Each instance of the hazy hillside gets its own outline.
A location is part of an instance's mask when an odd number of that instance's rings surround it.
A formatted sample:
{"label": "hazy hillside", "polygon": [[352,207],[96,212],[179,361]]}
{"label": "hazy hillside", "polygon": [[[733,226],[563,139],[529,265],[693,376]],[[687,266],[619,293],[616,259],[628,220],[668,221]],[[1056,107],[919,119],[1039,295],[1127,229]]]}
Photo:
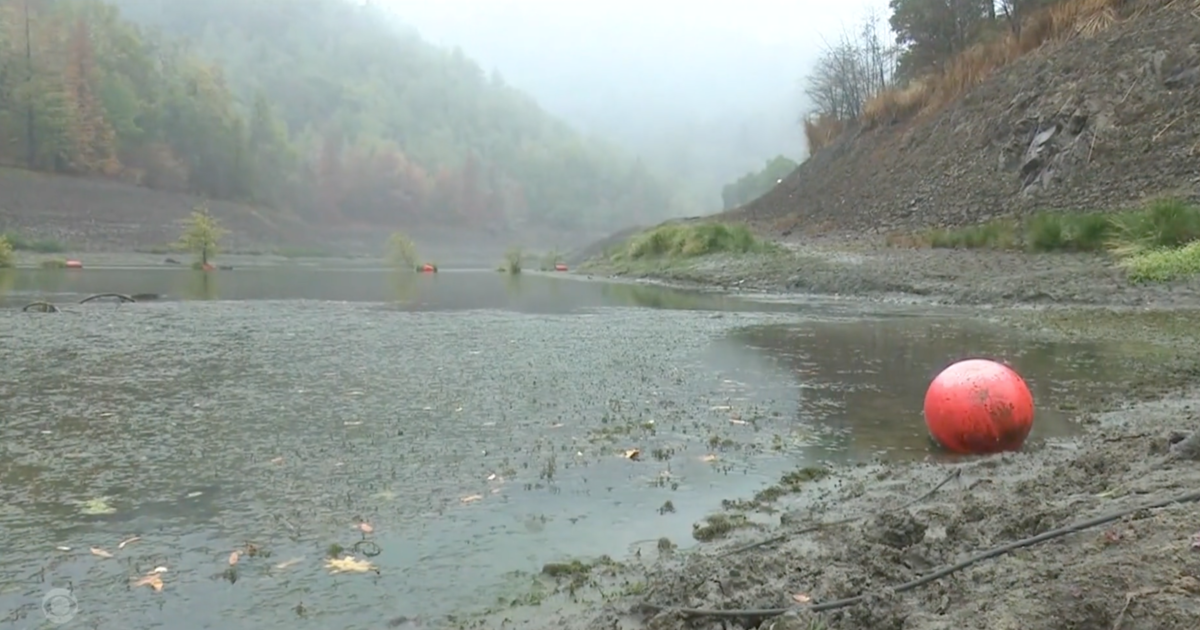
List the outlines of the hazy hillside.
{"label": "hazy hillside", "polygon": [[[861,70],[879,59],[872,46],[849,41],[841,58],[861,71],[850,76],[832,71],[844,66],[830,64],[819,78],[828,89],[827,107],[808,126],[810,141],[820,149],[771,192],[726,216],[745,219],[775,233],[838,231],[885,233],[972,224],[1005,216],[1045,210],[1109,211],[1127,208],[1151,196],[1167,195],[1200,199],[1200,20],[1194,15],[1195,4],[1160,0],[1062,0],[1023,5],[1019,30],[1001,14],[990,16],[984,7],[965,17],[976,36],[949,43],[934,36],[938,24],[916,20],[920,0],[899,0],[899,22],[911,46],[885,77]],[[928,66],[941,64],[942,71],[927,71]],[[864,83],[854,77],[876,77]]]}
{"label": "hazy hillside", "polygon": [[[409,226],[445,225],[492,230],[528,224],[576,231],[610,228],[664,216],[671,211],[671,190],[641,163],[595,140],[586,139],[540,109],[529,97],[487,74],[461,53],[439,49],[386,25],[374,10],[335,0],[123,0],[120,15],[110,5],[92,0],[32,2],[30,56],[25,53],[23,4],[17,0],[0,0],[0,119],[0,162],[51,172],[112,178],[161,189],[289,209],[313,224]],[[165,37],[123,21],[125,16],[162,28]]]}
{"label": "hazy hillside", "polygon": [[887,6],[882,0],[858,0],[820,8],[806,3],[785,4],[754,1],[738,4],[689,6],[685,21],[676,6],[625,2],[598,3],[590,0],[556,5],[532,0],[495,0],[487,3],[468,0],[382,0],[378,2],[436,41],[457,44],[487,67],[498,67],[508,80],[533,94],[550,111],[633,150],[657,168],[689,182],[711,212],[721,208],[720,188],[778,154],[804,157],[804,140],[797,121],[807,106],[796,78],[806,71],[825,42],[815,34],[830,35],[844,22],[852,25],[865,6]]}

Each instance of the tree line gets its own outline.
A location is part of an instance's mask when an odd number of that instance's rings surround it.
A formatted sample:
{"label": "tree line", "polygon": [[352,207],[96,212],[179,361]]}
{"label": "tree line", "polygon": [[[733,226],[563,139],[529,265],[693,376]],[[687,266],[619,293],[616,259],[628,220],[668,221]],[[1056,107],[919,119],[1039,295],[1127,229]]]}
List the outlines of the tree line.
{"label": "tree line", "polygon": [[[420,226],[424,224],[467,225],[488,229],[534,223],[570,229],[615,227],[681,213],[666,183],[642,163],[601,142],[582,137],[495,74],[488,75],[459,51],[443,50],[389,26],[377,10],[336,0],[122,0],[119,7],[97,0],[0,0],[0,163],[62,174],[115,178],[143,186],[286,209],[316,223]],[[141,22],[124,19],[122,10]]]}
{"label": "tree line", "polygon": [[972,46],[1005,35],[1020,37],[1022,25],[1031,13],[1064,0],[889,0],[888,33],[881,15],[870,11],[855,29],[843,33],[825,47],[804,83],[805,93],[811,104],[808,134],[813,136],[813,129],[860,118],[871,100],[887,91],[930,74],[945,72],[952,59]]}
{"label": "tree line", "polygon": [[767,161],[763,169],[756,172],[749,172],[737,180],[726,185],[722,191],[722,199],[725,210],[730,210],[756,199],[772,189],[797,168],[798,164],[786,156],[780,155]]}

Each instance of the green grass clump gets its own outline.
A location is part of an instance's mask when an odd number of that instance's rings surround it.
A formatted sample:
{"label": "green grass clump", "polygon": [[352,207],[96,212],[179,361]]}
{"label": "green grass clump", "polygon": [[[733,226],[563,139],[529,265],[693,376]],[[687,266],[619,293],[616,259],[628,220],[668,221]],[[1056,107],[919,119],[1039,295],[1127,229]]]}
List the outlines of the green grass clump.
{"label": "green grass clump", "polygon": [[1200,274],[1200,239],[1178,248],[1154,249],[1130,255],[1120,263],[1127,271],[1131,280],[1138,282],[1164,282]]}
{"label": "green grass clump", "polygon": [[1032,252],[1095,252],[1110,251],[1122,256],[1166,248],[1176,248],[1200,238],[1200,208],[1176,199],[1158,199],[1138,209],[1114,213],[1040,212],[1022,221],[998,220],[978,225],[952,229],[933,230],[924,235],[923,241],[935,248],[981,249],[1021,249]]}
{"label": "green grass clump", "polygon": [[66,261],[62,259],[47,259],[49,260],[44,260],[38,265],[43,269],[65,269],[67,265]]}
{"label": "green grass clump", "polygon": [[8,243],[12,250],[19,251],[28,251],[38,253],[61,253],[66,251],[66,247],[61,243],[52,239],[30,239],[11,232],[1,235]]}
{"label": "green grass clump", "polygon": [[5,235],[0,234],[0,268],[7,268],[13,266],[13,247]]}
{"label": "green grass clump", "polygon": [[662,225],[633,237],[626,243],[625,247],[617,252],[616,257],[632,260],[650,258],[695,257],[720,253],[741,254],[767,251],[772,246],[757,238],[746,226],[720,223],[699,223],[695,224],[672,224]]}

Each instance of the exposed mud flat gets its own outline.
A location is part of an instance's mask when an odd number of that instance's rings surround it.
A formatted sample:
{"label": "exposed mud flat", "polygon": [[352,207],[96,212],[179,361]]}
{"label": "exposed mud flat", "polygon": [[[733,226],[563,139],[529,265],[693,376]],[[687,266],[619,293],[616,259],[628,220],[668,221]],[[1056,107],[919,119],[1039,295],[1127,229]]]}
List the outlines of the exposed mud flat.
{"label": "exposed mud flat", "polygon": [[[721,542],[701,545],[695,551],[626,564],[591,582],[605,597],[571,596],[584,603],[545,602],[533,611],[505,610],[506,627],[584,629],[612,628],[664,630],[702,628],[873,630],[940,630],[963,629],[1060,630],[1068,628],[1193,629],[1200,612],[1200,505],[1194,502],[1137,510],[1137,506],[1163,502],[1200,488],[1200,453],[1182,437],[1197,430],[1200,389],[1093,418],[1097,430],[1081,445],[1050,445],[1040,450],[941,465],[864,466],[839,472],[790,496],[780,524],[764,532],[751,527]],[[1133,512],[1112,521],[981,561],[910,590],[899,586],[989,550],[1104,515],[1129,510]],[[861,601],[827,612],[812,612],[802,607],[862,596]],[[750,542],[784,536],[783,542],[738,552]],[[492,627],[490,616],[471,625]]]}
{"label": "exposed mud flat", "polygon": [[1200,304],[1200,278],[1161,284],[1136,284],[1129,281],[1125,272],[1108,257],[1095,254],[1032,254],[1013,252],[894,248],[868,238],[829,237],[783,242],[789,252],[782,254],[739,256],[715,256],[648,264],[642,268],[616,269],[599,261],[583,268],[591,273],[657,281],[675,285],[761,293],[838,295],[967,305],[1112,306],[1188,307]]}
{"label": "exposed mud flat", "polygon": [[[696,538],[707,538],[714,521],[734,524],[691,549],[677,552],[667,540],[649,546],[626,563],[603,560],[567,580],[558,577],[556,593],[512,602],[488,614],[461,621],[455,627],[662,630],[705,628],[797,630],[933,630],[1192,629],[1200,617],[1200,456],[1200,371],[1187,335],[1186,315],[1165,313],[1132,316],[1106,312],[1004,314],[1055,337],[1087,334],[1095,338],[1130,337],[1155,338],[1176,353],[1155,365],[1130,369],[1128,392],[1107,411],[1079,415],[1087,430],[1083,438],[1030,445],[1024,452],[950,461],[865,465],[781,480],[785,491],[765,505],[756,501],[727,501],[727,513],[696,525]],[[1053,531],[1116,513],[1112,520],[1056,536]],[[980,559],[979,555],[1043,535],[1047,539]],[[831,610],[811,611],[848,598],[859,598]],[[976,559],[942,576],[931,574]],[[1171,501],[1191,492],[1190,501]]]}

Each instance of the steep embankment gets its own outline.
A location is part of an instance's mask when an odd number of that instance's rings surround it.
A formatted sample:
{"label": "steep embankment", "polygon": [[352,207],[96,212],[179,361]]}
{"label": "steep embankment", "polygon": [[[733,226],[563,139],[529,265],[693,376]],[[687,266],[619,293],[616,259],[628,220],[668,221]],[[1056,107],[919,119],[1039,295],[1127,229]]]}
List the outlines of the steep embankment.
{"label": "steep embankment", "polygon": [[231,232],[225,246],[234,249],[254,249],[269,244],[304,242],[309,230],[290,214],[221,201],[205,201],[198,197],[153,190],[108,180],[60,176],[0,167],[0,232],[11,231],[30,238],[53,239],[76,251],[124,251],[162,247],[178,239],[182,222],[197,204],[204,202]]}
{"label": "steep embankment", "polygon": [[1146,196],[1168,193],[1200,199],[1200,21],[1195,17],[1196,3],[1147,0],[1126,3],[1124,19],[1095,35],[1046,45],[993,74],[946,109],[911,120],[848,131],[831,146],[816,153],[778,186],[757,200],[723,215],[727,218],[746,221],[770,234],[846,232],[881,234],[925,228],[972,224],[1015,213],[1050,209],[1098,211],[1128,206]]}

